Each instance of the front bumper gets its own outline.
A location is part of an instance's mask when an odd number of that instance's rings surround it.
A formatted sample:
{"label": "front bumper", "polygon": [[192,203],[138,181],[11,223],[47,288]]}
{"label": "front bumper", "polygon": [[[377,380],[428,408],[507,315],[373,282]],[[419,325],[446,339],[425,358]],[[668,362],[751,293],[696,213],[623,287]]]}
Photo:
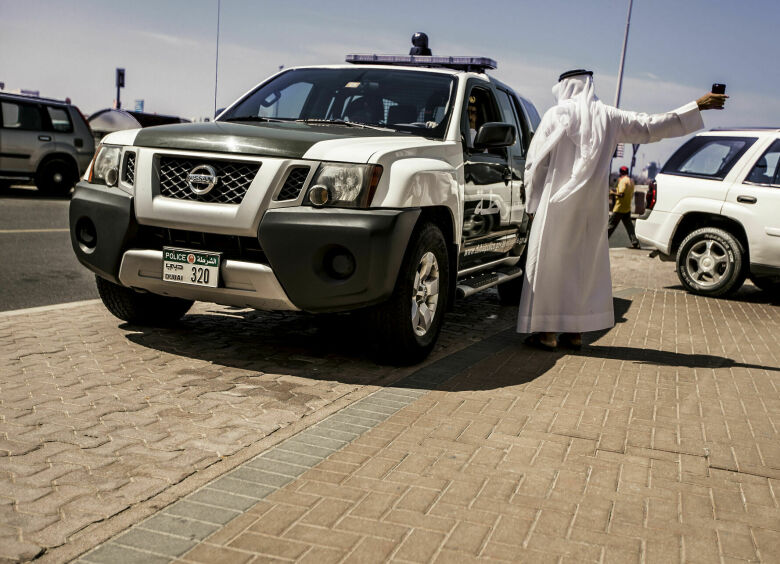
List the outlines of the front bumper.
{"label": "front bumper", "polygon": [[[148,230],[171,231],[139,225],[135,218],[133,197],[120,190],[80,182],[70,204],[70,228],[72,245],[80,262],[100,276],[122,285],[163,295],[244,307],[272,310],[304,310],[312,312],[331,312],[352,310],[385,301],[392,293],[408,242],[420,213],[419,209],[395,210],[318,209],[302,207],[279,208],[267,211],[260,222],[259,235],[255,241],[262,250],[256,251],[251,260],[226,254],[220,268],[220,285],[217,289],[162,281],[162,242],[151,243]],[[349,275],[335,275],[329,264],[336,257],[353,265]],[[217,251],[222,249],[205,247],[195,249]]]}

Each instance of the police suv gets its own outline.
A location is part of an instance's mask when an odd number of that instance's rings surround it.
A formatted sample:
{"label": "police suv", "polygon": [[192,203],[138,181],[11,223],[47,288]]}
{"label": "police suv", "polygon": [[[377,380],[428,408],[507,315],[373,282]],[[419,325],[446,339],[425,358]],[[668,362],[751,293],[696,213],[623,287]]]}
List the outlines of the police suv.
{"label": "police suv", "polygon": [[298,310],[320,313],[360,310],[372,321],[377,343],[397,361],[413,362],[424,358],[435,344],[446,309],[454,299],[497,285],[502,302],[517,303],[522,283],[522,261],[528,230],[522,178],[527,147],[540,118],[532,103],[484,72],[497,66],[492,59],[470,57],[349,55],[343,65],[290,68],[278,73],[245,94],[210,123],[179,124],[116,132],[105,137],[71,202],[70,222],[72,245],[81,263],[95,272],[99,293],[106,307],[120,319],[139,324],[165,323],[183,316],[195,300],[268,310]]}

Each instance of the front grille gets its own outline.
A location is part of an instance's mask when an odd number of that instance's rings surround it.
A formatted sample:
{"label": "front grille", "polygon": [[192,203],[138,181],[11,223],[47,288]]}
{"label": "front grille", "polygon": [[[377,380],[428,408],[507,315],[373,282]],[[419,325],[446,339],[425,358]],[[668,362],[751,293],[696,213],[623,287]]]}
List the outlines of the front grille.
{"label": "front grille", "polygon": [[[203,202],[216,203],[237,204],[241,202],[260,167],[260,163],[254,163],[224,160],[183,158],[168,156],[161,156],[157,167],[159,171],[159,186],[160,194],[165,197]],[[187,180],[188,174],[199,165],[209,165],[214,168],[219,179],[217,183],[208,193],[201,195],[195,194],[190,187]]]}
{"label": "front grille", "polygon": [[239,260],[263,264],[269,264],[258,239],[253,237],[237,236],[171,229],[147,226],[139,226],[138,237],[135,244],[148,249],[161,250],[165,246],[177,247],[187,249],[220,252],[224,259]]}
{"label": "front grille", "polygon": [[283,200],[292,200],[297,199],[302,189],[310,171],[310,167],[306,166],[304,167],[294,167],[290,169],[284,184],[278,195],[274,198],[278,201]]}
{"label": "front grille", "polygon": [[126,152],[125,154],[123,172],[122,178],[124,182],[130,185],[134,185],[135,171],[135,164],[136,156],[135,152]]}

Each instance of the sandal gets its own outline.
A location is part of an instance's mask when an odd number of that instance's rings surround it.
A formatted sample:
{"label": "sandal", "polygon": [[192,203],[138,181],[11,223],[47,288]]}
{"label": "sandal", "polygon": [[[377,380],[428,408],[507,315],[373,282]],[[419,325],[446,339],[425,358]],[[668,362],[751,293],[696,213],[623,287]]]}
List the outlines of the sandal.
{"label": "sandal", "polygon": [[528,346],[542,350],[551,352],[556,350],[556,346],[549,345],[543,342],[539,333],[534,333],[527,337],[523,342]]}
{"label": "sandal", "polygon": [[558,343],[566,348],[574,350],[582,350],[582,343],[575,343],[572,339],[571,335],[567,333],[562,333],[558,338]]}

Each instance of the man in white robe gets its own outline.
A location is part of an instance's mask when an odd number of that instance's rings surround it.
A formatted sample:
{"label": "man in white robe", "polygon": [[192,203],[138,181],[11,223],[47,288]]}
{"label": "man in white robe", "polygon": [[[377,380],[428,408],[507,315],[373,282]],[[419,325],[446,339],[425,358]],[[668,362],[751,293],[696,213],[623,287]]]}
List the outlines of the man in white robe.
{"label": "man in white robe", "polygon": [[727,95],[710,94],[670,112],[652,115],[621,110],[604,104],[595,97],[592,72],[580,69],[562,74],[552,91],[558,103],[546,112],[530,145],[525,168],[526,210],[533,218],[528,244],[527,259],[517,325],[518,333],[533,333],[525,342],[550,351],[557,346],[556,334],[561,333],[561,342],[575,348],[581,346],[581,333],[613,327],[614,321],[607,232],[608,216],[608,177],[611,158],[617,143],[646,143],[689,134],[704,127],[700,111],[706,109],[722,109]]}

